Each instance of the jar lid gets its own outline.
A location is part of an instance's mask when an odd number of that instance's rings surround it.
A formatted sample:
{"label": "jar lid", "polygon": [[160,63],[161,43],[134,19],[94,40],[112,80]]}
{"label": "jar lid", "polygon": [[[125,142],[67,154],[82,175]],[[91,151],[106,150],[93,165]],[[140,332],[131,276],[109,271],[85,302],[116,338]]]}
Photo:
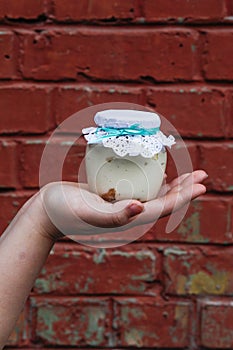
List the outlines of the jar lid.
{"label": "jar lid", "polygon": [[165,150],[165,146],[171,147],[175,142],[175,138],[171,135],[167,137],[159,129],[161,123],[159,115],[156,113],[142,111],[128,110],[105,110],[95,114],[94,120],[98,127],[89,127],[82,130],[85,138],[88,142],[88,144],[101,144],[105,147],[113,149],[117,156],[123,157],[126,155],[135,156],[140,155],[146,158],[150,158],[159,153]]}
{"label": "jar lid", "polygon": [[149,129],[156,128],[160,128],[161,122],[159,115],[155,113],[145,111],[131,110],[111,110],[106,110],[97,112],[94,118],[95,123],[99,126],[103,127],[122,128],[126,128],[136,124],[141,128]]}

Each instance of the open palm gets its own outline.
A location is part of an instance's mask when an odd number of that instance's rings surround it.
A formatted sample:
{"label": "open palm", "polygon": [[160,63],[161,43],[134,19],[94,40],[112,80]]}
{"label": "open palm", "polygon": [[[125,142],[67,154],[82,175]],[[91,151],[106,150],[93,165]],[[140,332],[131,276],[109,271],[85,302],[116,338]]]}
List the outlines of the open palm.
{"label": "open palm", "polygon": [[170,183],[163,185],[157,198],[153,200],[143,203],[136,200],[123,200],[113,203],[107,202],[97,195],[89,191],[87,184],[78,184],[70,182],[51,183],[41,190],[43,203],[49,218],[53,224],[58,229],[61,234],[67,234],[71,235],[86,234],[91,235],[95,234],[113,232],[117,230],[126,230],[134,226],[141,225],[156,221],[158,218],[166,216],[172,212],[179,209],[193,199],[205,193],[206,189],[202,183],[208,175],[203,170],[197,170],[190,174],[184,174],[174,180]]}

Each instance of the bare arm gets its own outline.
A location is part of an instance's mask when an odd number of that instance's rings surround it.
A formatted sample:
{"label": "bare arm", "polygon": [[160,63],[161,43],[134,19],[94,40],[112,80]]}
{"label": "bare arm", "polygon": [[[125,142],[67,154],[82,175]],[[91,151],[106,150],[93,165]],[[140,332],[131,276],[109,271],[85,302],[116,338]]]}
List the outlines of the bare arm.
{"label": "bare arm", "polygon": [[[38,198],[33,198],[17,215],[16,217],[0,239],[0,331],[0,350],[4,346],[23,308],[34,282],[42,267],[55,241],[44,233],[42,226],[50,224],[46,220],[46,215],[44,215],[43,208],[39,204]],[[35,216],[35,220],[32,222],[31,216]]]}
{"label": "bare arm", "polygon": [[[86,189],[81,188],[78,184],[66,183],[54,183],[44,188],[41,193],[34,196],[24,205],[0,239],[0,350],[4,346],[17,320],[36,278],[45,262],[50,251],[57,239],[61,234],[52,223],[44,208],[47,207],[55,217],[61,218],[62,222],[69,232],[75,230],[79,233],[91,234],[94,226],[95,232],[108,232],[117,226],[128,225],[134,225],[134,219],[138,226],[156,218],[168,215],[174,208],[178,209],[191,200],[205,192],[205,187],[200,183],[208,176],[202,171],[198,171],[193,174],[187,175],[175,180],[170,184],[165,186],[160,198],[154,200],[144,204],[137,201],[126,202],[118,211],[119,203],[113,204],[108,203]],[[66,193],[66,201],[62,203],[62,193]]]}

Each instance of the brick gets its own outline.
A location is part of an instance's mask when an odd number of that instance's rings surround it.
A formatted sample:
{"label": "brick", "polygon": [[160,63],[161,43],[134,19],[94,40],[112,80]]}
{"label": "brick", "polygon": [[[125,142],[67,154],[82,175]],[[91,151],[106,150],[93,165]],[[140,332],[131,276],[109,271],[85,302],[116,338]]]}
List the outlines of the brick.
{"label": "brick", "polygon": [[218,301],[206,302],[201,304],[201,321],[200,340],[200,344],[206,348],[223,349],[229,349],[233,347],[233,322],[232,324],[233,316],[233,305],[231,301],[227,302],[228,301],[216,300]]}
{"label": "brick", "polygon": [[106,1],[100,5],[98,0],[92,0],[94,1],[86,0],[79,0],[78,2],[75,0],[69,0],[69,2],[62,0],[54,0],[54,8],[55,18],[59,21],[70,21],[93,20],[108,20],[125,19],[129,20],[134,18],[135,12],[137,9],[137,1],[135,0],[123,1],[125,0],[110,0]]}
{"label": "brick", "polygon": [[233,138],[233,92],[232,90],[229,96],[230,110],[229,117],[228,126],[229,124],[228,132],[228,136],[232,138]]}
{"label": "brick", "polygon": [[[115,102],[128,103],[143,104],[144,98],[143,90],[138,87],[132,88],[132,87],[116,85],[109,85],[101,84],[101,86],[92,84],[85,85],[69,84],[60,86],[54,89],[52,103],[55,117],[58,124],[60,123],[73,114],[83,109],[94,105],[113,102],[114,104]],[[94,123],[93,122],[91,117],[90,123]]]}
{"label": "brick", "polygon": [[15,188],[18,186],[17,169],[17,146],[15,142],[9,141],[5,141],[5,140],[0,142],[0,188]]}
{"label": "brick", "polygon": [[191,48],[198,43],[198,34],[195,30],[187,29],[155,29],[145,28],[138,30],[127,28],[95,28],[81,27],[77,29],[72,28],[48,30],[38,33],[27,31],[21,31],[23,43],[22,72],[25,78],[30,78],[46,80],[73,79],[81,80],[85,79],[112,80],[138,80],[175,81],[181,79],[188,81],[199,77],[198,58],[197,52]]}
{"label": "brick", "polygon": [[159,87],[149,89],[147,100],[148,104],[153,107],[173,124],[182,137],[193,137],[197,138],[208,137],[222,137],[226,136],[226,131],[227,117],[226,108],[230,105],[230,101],[228,99],[228,91],[224,89],[216,89],[215,87],[197,86],[188,87],[180,85],[176,87],[161,88]]}
{"label": "brick", "polygon": [[[168,182],[184,173],[189,173],[195,169],[197,169],[197,152],[196,143],[189,141],[185,142],[181,140],[181,142],[177,137],[176,143],[171,149],[167,149],[167,162],[166,173],[168,177],[166,181]],[[167,130],[162,125],[162,129],[167,131],[164,133],[168,135],[170,134],[170,130]],[[173,130],[171,132],[175,137]]]}
{"label": "brick", "polygon": [[[64,138],[56,138],[49,149],[47,155],[49,154],[44,170],[47,174],[47,178],[49,182],[54,181],[73,181],[77,183],[80,166],[83,169],[82,161],[85,153],[85,148],[78,139],[78,144],[70,145],[69,137],[65,136]],[[39,178],[40,164],[43,152],[47,141],[43,138],[39,139],[29,139],[24,141],[22,145],[22,149],[20,157],[20,162],[21,166],[20,177],[22,185],[26,188],[37,188],[39,185]],[[62,172],[60,177],[59,169]],[[65,158],[63,161],[63,154]]]}
{"label": "brick", "polygon": [[[167,235],[166,231],[166,227],[170,218],[170,216],[159,220],[142,239],[144,241],[179,242],[206,243],[207,244],[233,244],[233,236],[231,226],[232,217],[231,210],[231,205],[232,199],[221,196],[217,196],[205,195],[196,200],[191,202],[186,214],[177,228]],[[206,218],[217,217],[218,220],[213,221]]]}
{"label": "brick", "polygon": [[206,32],[206,36],[205,40],[206,40],[204,57],[203,64],[204,74],[206,79],[211,80],[233,80],[233,69],[230,58],[233,54],[233,48],[232,44],[233,36],[233,29],[222,29],[220,30],[210,30]]}
{"label": "brick", "polygon": [[20,84],[18,85],[4,85],[0,87],[0,133],[45,133],[52,125],[50,106],[49,97],[51,88],[45,86],[41,86]]}
{"label": "brick", "polygon": [[1,193],[0,196],[1,205],[0,218],[0,232],[3,232],[17,213],[20,208],[34,193],[32,192],[8,192],[6,193]]}
{"label": "brick", "polygon": [[190,315],[189,310],[189,304],[186,302],[177,302],[158,300],[150,298],[129,298],[119,298],[115,300],[115,312],[114,325],[118,335],[118,346],[123,347],[130,346],[134,348],[150,347],[157,348],[182,348],[189,345],[189,319]]}
{"label": "brick", "polygon": [[7,79],[7,78],[11,79],[15,78],[16,74],[16,53],[14,45],[14,35],[12,32],[3,30],[0,33],[0,78],[3,79]]}
{"label": "brick", "polygon": [[[51,256],[49,256],[48,260],[35,284],[34,293],[53,293],[57,295],[98,294],[154,294],[150,287],[153,281],[158,278],[159,268],[160,267],[158,253],[151,249],[141,246],[133,245],[112,249],[103,249],[95,250],[82,246],[78,247],[71,244],[56,245]],[[78,266],[79,273],[77,274],[75,266]],[[104,275],[102,272],[104,267]]]}
{"label": "brick", "polygon": [[205,21],[212,22],[221,20],[226,14],[226,10],[225,5],[223,0],[197,0],[193,1],[185,0],[155,0],[148,0],[143,3],[144,7],[144,14],[147,21],[177,21],[180,23],[186,22]]}
{"label": "brick", "polygon": [[228,192],[233,192],[233,144],[230,142],[222,142],[220,143],[214,142],[210,143],[204,143],[200,144],[200,158],[199,167],[206,171],[209,176],[206,182],[209,191],[210,190]]}
{"label": "brick", "polygon": [[233,199],[231,202],[231,209],[230,220],[231,218],[230,223],[230,231],[232,236],[233,234]]}
{"label": "brick", "polygon": [[19,19],[19,18],[30,19],[34,19],[38,17],[44,13],[44,0],[34,0],[33,2],[30,0],[1,0],[0,13],[0,18]]}
{"label": "brick", "polygon": [[232,261],[231,259],[233,250],[233,246],[221,248],[205,247],[207,248],[181,247],[171,247],[164,250],[164,261],[165,283],[166,293],[174,295],[226,295],[233,296],[233,282]]}
{"label": "brick", "polygon": [[25,308],[21,313],[18,319],[13,331],[10,336],[7,342],[6,346],[11,346],[9,347],[16,346],[24,346],[28,344],[29,340],[29,335],[28,330],[29,332],[29,327],[27,319],[27,309]]}
{"label": "brick", "polygon": [[226,4],[228,13],[228,16],[232,16],[233,14],[233,4],[232,0],[226,0]]}
{"label": "brick", "polygon": [[110,342],[110,321],[111,317],[110,304],[108,298],[56,298],[48,299],[44,298],[40,299],[36,298],[31,299],[32,305],[31,303],[32,312],[34,316],[33,321],[37,325],[34,329],[34,334],[33,341],[41,342],[45,345],[76,346],[108,346]]}

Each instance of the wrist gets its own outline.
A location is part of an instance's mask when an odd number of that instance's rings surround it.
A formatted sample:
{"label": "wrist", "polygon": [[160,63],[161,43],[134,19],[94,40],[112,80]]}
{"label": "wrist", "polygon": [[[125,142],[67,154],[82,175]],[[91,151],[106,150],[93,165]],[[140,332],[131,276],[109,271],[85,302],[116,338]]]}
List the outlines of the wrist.
{"label": "wrist", "polygon": [[47,187],[45,186],[28,201],[22,208],[21,215],[23,215],[25,220],[28,220],[33,230],[54,243],[60,238],[64,236],[56,227],[52,222],[46,210],[44,203],[44,195]]}

